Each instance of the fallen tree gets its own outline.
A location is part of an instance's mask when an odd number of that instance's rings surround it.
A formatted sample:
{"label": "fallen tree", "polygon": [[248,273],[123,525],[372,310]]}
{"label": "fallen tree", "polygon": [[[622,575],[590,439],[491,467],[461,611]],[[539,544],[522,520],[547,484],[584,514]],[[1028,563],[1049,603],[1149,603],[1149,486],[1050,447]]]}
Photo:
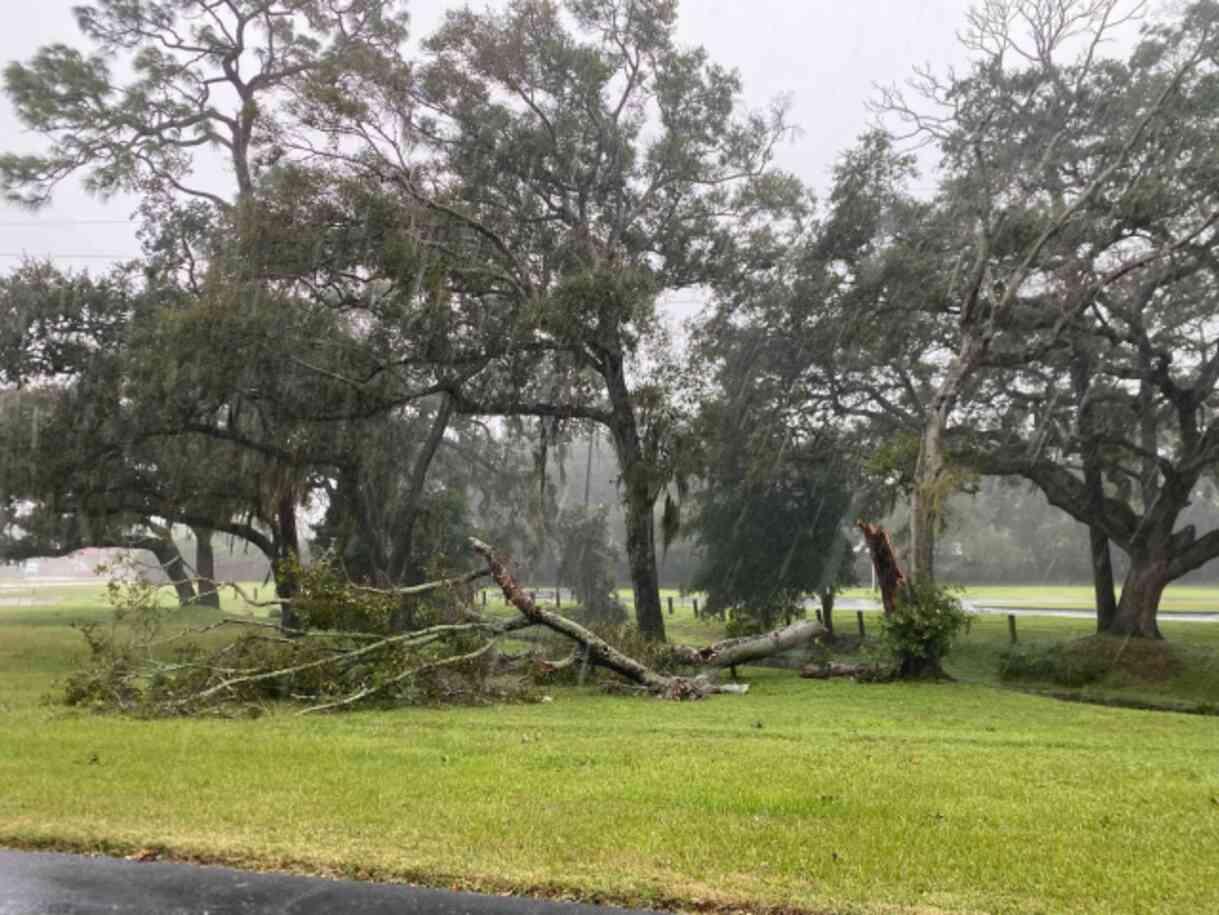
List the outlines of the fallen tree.
{"label": "fallen tree", "polygon": [[[113,589],[123,596],[111,627],[84,627],[91,661],[68,679],[68,702],[138,715],[248,714],[285,701],[299,705],[299,714],[339,710],[373,702],[394,704],[491,700],[527,695],[526,679],[580,665],[581,681],[591,667],[608,671],[640,693],[672,700],[697,699],[720,693],[745,693],[746,684],[717,682],[719,671],[760,661],[804,648],[830,634],[821,622],[805,620],[759,636],[727,639],[705,646],[649,647],[639,658],[571,618],[543,607],[515,580],[506,563],[490,545],[471,537],[468,543],[487,568],[411,587],[374,589],[339,580],[321,563],[302,576],[302,591],[292,598],[300,624],[289,626],[253,616],[228,616],[194,627],[175,626],[155,602],[157,586],[142,582]],[[919,646],[895,654],[899,664],[806,664],[800,675],[811,678],[846,676],[871,681],[936,672],[952,633],[945,622],[933,648],[920,654]],[[947,620],[939,591],[917,600],[922,591],[892,563],[903,590],[885,624],[898,628],[906,621],[918,629]],[[535,651],[510,655],[500,652],[501,642],[536,627],[572,645],[567,658],[553,662]],[[519,616],[508,619],[488,617],[473,609],[472,581],[489,574]],[[412,613],[422,624],[405,633],[392,629],[393,610],[406,600],[422,602]],[[236,584],[195,582],[235,591],[252,609],[280,606],[284,600],[255,601]],[[237,639],[217,642],[216,632],[236,629]],[[677,666],[702,671],[690,677],[669,672]],[[516,686],[501,683],[506,673],[523,674]]]}
{"label": "fallen tree", "polygon": [[[745,693],[748,685],[717,683],[718,670],[796,648],[827,632],[819,623],[801,623],[755,638],[729,640],[702,648],[678,646],[662,660],[705,669],[696,677],[659,672],[574,620],[541,607],[518,583],[492,547],[473,538],[468,543],[486,563],[487,569],[406,588],[374,589],[336,580],[324,570],[303,576],[303,590],[291,598],[304,625],[289,626],[256,616],[225,616],[202,625],[180,626],[156,601],[156,585],[129,582],[113,589],[118,596],[113,624],[82,628],[91,650],[87,664],[68,678],[65,698],[72,704],[144,716],[260,713],[274,703],[297,703],[300,714],[339,710],[374,702],[397,703],[476,701],[526,695],[527,689],[495,682],[507,668],[558,670],[576,663],[609,671],[639,692],[671,700],[697,699],[720,693]],[[507,656],[498,651],[502,641],[531,628],[542,628],[574,645],[566,661],[548,662],[533,654]],[[474,611],[470,582],[489,573],[519,616],[508,620],[489,617]],[[424,602],[419,617],[429,622],[405,633],[389,629],[392,610],[405,598]],[[255,600],[238,585],[210,580],[195,582],[233,591],[253,610],[282,606],[284,599]],[[361,620],[366,628],[341,628],[341,621]],[[236,631],[234,639],[216,639],[222,631]]]}
{"label": "fallen tree", "polygon": [[676,661],[690,666],[733,669],[737,666],[764,659],[806,646],[810,643],[830,635],[830,630],[820,622],[805,620],[762,635],[727,639],[702,648],[687,646],[673,646],[670,653]]}
{"label": "fallen tree", "polygon": [[861,681],[874,682],[888,681],[896,678],[896,673],[891,665],[862,663],[848,663],[832,661],[805,665],[800,669],[799,676],[805,679],[849,678]]}
{"label": "fallen tree", "polygon": [[[711,678],[704,676],[688,678],[660,674],[621,652],[593,632],[565,617],[541,607],[516,581],[491,546],[471,537],[469,544],[486,561],[492,577],[502,590],[507,601],[527,619],[571,639],[581,646],[588,663],[610,670],[652,694],[667,699],[695,699],[721,692],[744,692],[740,687],[719,685]],[[686,649],[694,656],[698,656],[699,649]]]}

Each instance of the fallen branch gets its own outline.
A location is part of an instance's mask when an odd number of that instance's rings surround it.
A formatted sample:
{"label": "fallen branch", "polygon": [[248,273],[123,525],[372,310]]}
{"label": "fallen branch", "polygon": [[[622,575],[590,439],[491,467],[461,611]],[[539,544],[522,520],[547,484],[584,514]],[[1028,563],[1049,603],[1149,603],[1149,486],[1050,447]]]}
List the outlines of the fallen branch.
{"label": "fallen branch", "polygon": [[681,663],[693,666],[728,668],[773,656],[806,645],[831,633],[820,621],[804,620],[762,635],[723,640],[702,648],[695,648],[691,646],[674,646],[671,651],[675,659]]}
{"label": "fallen branch", "polygon": [[597,635],[569,619],[542,608],[522,589],[490,546],[474,538],[469,538],[470,546],[485,559],[493,579],[502,590],[507,601],[519,610],[524,617],[563,635],[582,645],[590,663],[612,671],[659,697],[678,700],[695,699],[721,692],[740,692],[740,689],[726,690],[705,677],[690,678],[661,675],[619,651]]}
{"label": "fallen branch", "polygon": [[894,672],[892,668],[881,665],[863,663],[855,664],[836,662],[806,665],[800,669],[799,676],[806,679],[828,679],[842,677],[872,682],[883,681],[894,679]]}
{"label": "fallen branch", "polygon": [[435,626],[385,638],[332,656],[310,660],[299,664],[267,671],[261,671],[225,678],[205,689],[182,698],[172,704],[179,706],[197,704],[223,692],[229,692],[238,686],[275,680],[341,662],[346,664],[393,646],[400,646],[418,649],[434,643],[444,637],[462,633],[480,632],[493,637],[501,636],[507,629],[506,625],[491,621],[480,623],[469,623]]}
{"label": "fallen branch", "polygon": [[361,592],[392,596],[415,596],[431,592],[441,588],[462,585],[471,583],[490,574],[487,569],[479,569],[462,576],[434,581],[412,586],[383,589],[360,585],[352,585],[353,590]]}
{"label": "fallen branch", "polygon": [[302,715],[332,710],[353,705],[371,696],[419,675],[447,667],[455,666],[478,659],[496,646],[496,638],[486,642],[477,649],[469,653],[423,664],[406,670],[388,680],[366,687],[338,700],[305,708],[297,713]]}

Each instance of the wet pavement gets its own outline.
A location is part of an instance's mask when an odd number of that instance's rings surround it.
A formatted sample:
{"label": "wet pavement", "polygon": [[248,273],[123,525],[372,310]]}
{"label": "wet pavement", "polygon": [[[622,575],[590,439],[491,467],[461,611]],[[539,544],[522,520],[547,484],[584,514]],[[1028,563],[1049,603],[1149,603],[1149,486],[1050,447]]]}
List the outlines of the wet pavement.
{"label": "wet pavement", "polygon": [[[1051,609],[1047,608],[991,606],[976,604],[970,601],[962,601],[963,607],[969,613],[985,615],[1041,616],[1080,619],[1095,619],[1096,615],[1094,610]],[[1219,612],[1188,612],[1158,611],[1157,621],[1219,623]],[[878,602],[849,598],[837,600],[835,607],[844,611],[868,610],[880,610],[881,606]],[[817,606],[810,601],[809,607]]]}
{"label": "wet pavement", "polygon": [[0,915],[245,915],[332,915],[339,912],[354,915],[531,915],[650,915],[636,911],[511,897],[486,896],[402,886],[240,871],[226,868],[162,862],[143,862],[62,854],[0,851]]}

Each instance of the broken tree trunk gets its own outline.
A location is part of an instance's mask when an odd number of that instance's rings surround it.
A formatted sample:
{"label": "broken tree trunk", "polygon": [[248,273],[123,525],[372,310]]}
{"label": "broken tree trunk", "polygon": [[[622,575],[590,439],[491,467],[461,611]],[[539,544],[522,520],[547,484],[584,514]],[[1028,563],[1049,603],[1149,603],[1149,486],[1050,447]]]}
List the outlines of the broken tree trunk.
{"label": "broken tree trunk", "polygon": [[837,662],[828,663],[807,665],[800,670],[799,676],[806,679],[828,679],[840,677],[845,677],[871,681],[886,680],[894,679],[892,668],[880,665],[863,663],[856,664]]}
{"label": "broken tree trunk", "polygon": [[596,635],[568,618],[542,608],[516,581],[490,546],[474,538],[469,538],[470,545],[486,561],[492,577],[501,588],[507,601],[532,622],[544,626],[569,638],[582,646],[590,663],[610,670],[659,697],[680,700],[701,698],[707,695],[723,692],[742,692],[739,687],[722,687],[703,677],[696,678],[672,677],[661,675],[619,651]]}
{"label": "broken tree trunk", "polygon": [[876,572],[877,582],[880,587],[885,616],[894,613],[899,592],[907,580],[899,565],[889,536],[883,527],[859,521],[857,525],[862,532],[868,545],[873,565]]}
{"label": "broken tree trunk", "polygon": [[671,650],[673,657],[681,663],[696,666],[723,668],[733,667],[769,657],[802,646],[829,634],[829,630],[819,622],[807,620],[762,635],[724,640],[702,648],[687,646],[674,646]]}

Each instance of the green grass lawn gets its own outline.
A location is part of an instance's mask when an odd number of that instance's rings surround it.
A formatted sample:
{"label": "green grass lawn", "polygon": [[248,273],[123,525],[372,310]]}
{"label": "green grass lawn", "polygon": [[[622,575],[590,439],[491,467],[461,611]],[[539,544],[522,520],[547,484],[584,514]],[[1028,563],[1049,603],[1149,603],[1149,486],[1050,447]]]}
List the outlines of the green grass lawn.
{"label": "green grass lawn", "polygon": [[[82,646],[65,620],[97,608],[85,603],[0,610],[0,844],[122,853],[153,846],[172,856],[252,866],[639,904],[826,912],[1195,913],[1219,911],[1219,719],[1064,703],[997,687],[995,660],[1008,638],[1004,619],[980,619],[950,667],[961,683],[873,685],[799,680],[791,672],[751,669],[752,693],[681,705],[568,688],[552,690],[553,703],[478,708],[408,709],[305,718],[279,713],[259,720],[133,721],[79,713],[44,701]],[[1020,620],[1020,639],[1056,640],[1088,632],[1087,620]],[[1204,651],[1219,644],[1219,626],[1165,624],[1169,638]],[[670,628],[698,635],[716,628],[679,610]]]}

